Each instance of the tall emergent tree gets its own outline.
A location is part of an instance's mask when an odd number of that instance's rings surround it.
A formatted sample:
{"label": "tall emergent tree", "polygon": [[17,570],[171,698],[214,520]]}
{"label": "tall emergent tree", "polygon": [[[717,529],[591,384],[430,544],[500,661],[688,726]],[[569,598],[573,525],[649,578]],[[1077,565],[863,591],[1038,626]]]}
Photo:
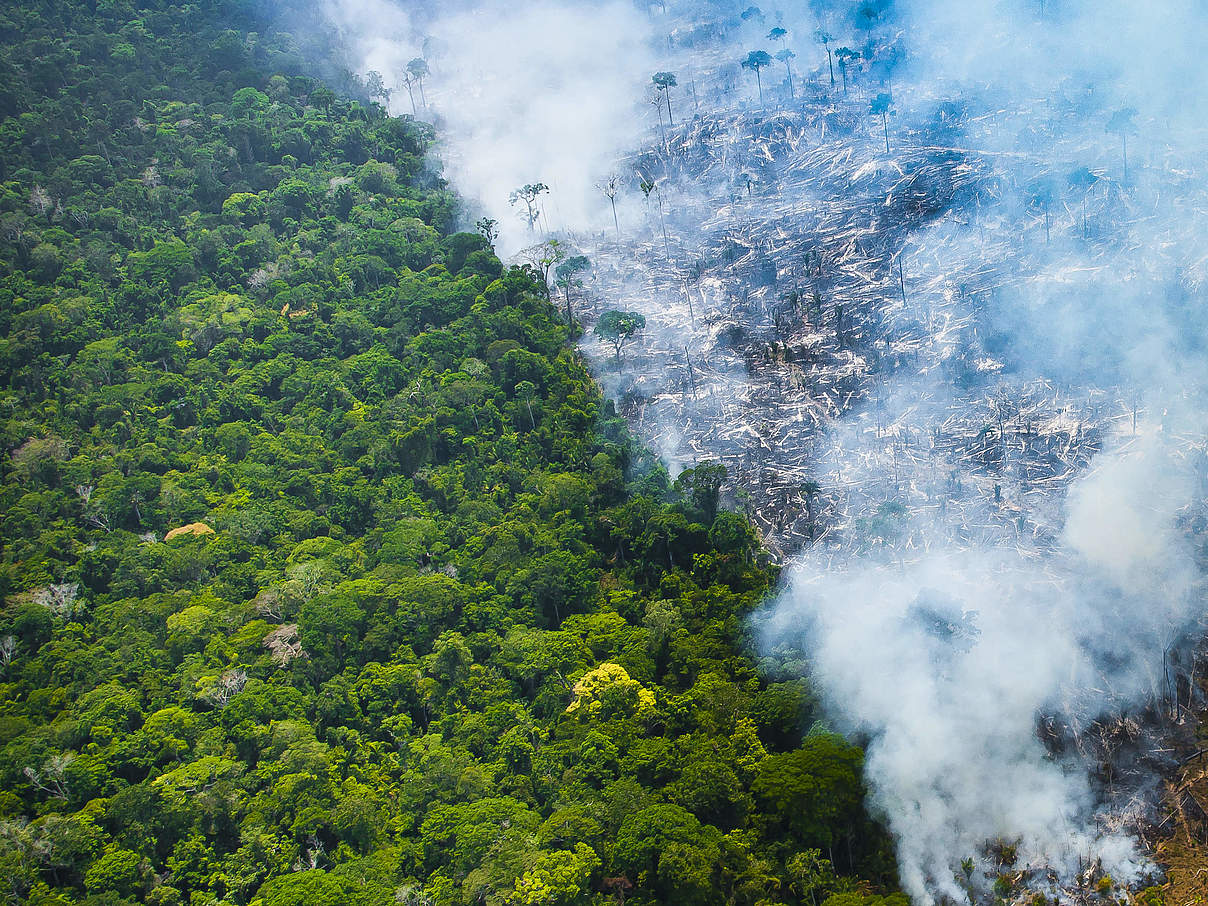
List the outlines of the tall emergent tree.
{"label": "tall emergent tree", "polygon": [[764,105],[762,91],[760,71],[772,62],[772,57],[765,51],[759,50],[757,51],[751,51],[746,58],[741,61],[741,66],[754,72],[756,76],[761,109]]}
{"label": "tall emergent tree", "polygon": [[414,89],[417,83],[413,75],[409,71],[404,73],[403,77],[403,81],[408,93],[412,109],[413,116],[418,115],[418,112],[415,98]]}
{"label": "tall emergent tree", "polygon": [[860,57],[860,53],[847,47],[841,47],[836,50],[835,54],[839,60],[839,65],[842,77],[844,94],[848,93],[848,67]]}
{"label": "tall emergent tree", "polygon": [[657,89],[655,89],[647,95],[648,102],[655,107],[658,119],[660,130],[660,141],[665,151],[669,152],[669,147],[663,117],[663,105],[661,92]]}
{"label": "tall emergent tree", "polygon": [[385,86],[384,80],[380,72],[372,70],[366,74],[365,83],[366,91],[370,98],[380,99],[384,106],[388,106],[389,101],[392,91]]}
{"label": "tall emergent tree", "polygon": [[613,344],[616,364],[620,368],[622,346],[640,330],[644,329],[646,321],[643,315],[633,312],[625,312],[610,309],[602,313],[594,329],[596,336]]}
{"label": "tall emergent tree", "polygon": [[567,257],[567,249],[561,240],[555,238],[544,241],[521,251],[518,256],[536,273],[540,275],[540,283],[544,288],[546,299],[552,301],[549,281],[550,271]]}
{"label": "tall emergent tree", "polygon": [[538,182],[526,184],[512,191],[509,195],[509,201],[514,207],[519,202],[524,202],[525,208],[520,215],[525,218],[529,231],[533,232],[540,216],[540,212],[537,202],[540,195],[549,191],[549,187],[543,183]]}
{"label": "tall emergent tree", "polygon": [[894,105],[891,93],[883,92],[877,95],[872,101],[870,105],[870,113],[874,115],[879,115],[882,119],[886,153],[890,152],[887,124],[888,117],[894,113]]}
{"label": "tall emergent tree", "polygon": [[608,199],[609,199],[614,219],[614,227],[619,237],[619,222],[616,209],[616,198],[619,192],[620,180],[619,176],[615,173],[611,173],[601,182],[597,186]]}
{"label": "tall emergent tree", "polygon": [[830,82],[832,89],[835,85],[835,81],[833,59],[832,51],[829,47],[829,43],[833,39],[831,35],[823,29],[819,29],[816,33],[816,38],[818,42],[822,44],[827,54]]}
{"label": "tall emergent tree", "polygon": [[655,73],[652,77],[652,81],[658,93],[666,104],[669,124],[673,129],[674,126],[669,89],[677,85],[676,75],[671,72],[661,71]]}
{"label": "tall emergent tree", "polygon": [[784,48],[776,53],[776,59],[784,63],[788,80],[790,95],[790,99],[795,98],[795,93],[793,85],[791,66],[791,61],[795,58],[796,54],[788,48]]}
{"label": "tall emergent tree", "polygon": [[481,217],[475,225],[478,232],[493,248],[498,238],[499,234],[498,223],[494,218],[486,217]]}
{"label": "tall emergent tree", "polygon": [[574,323],[571,299],[571,290],[582,288],[583,284],[580,276],[591,269],[590,260],[585,256],[580,254],[571,256],[557,265],[555,269],[555,282],[563,290],[566,308],[567,322],[570,326]]}
{"label": "tall emergent tree", "polygon": [[423,106],[427,107],[423,84],[426,77],[431,73],[427,62],[422,58],[418,57],[411,60],[407,65],[407,72],[415,81],[418,85]]}

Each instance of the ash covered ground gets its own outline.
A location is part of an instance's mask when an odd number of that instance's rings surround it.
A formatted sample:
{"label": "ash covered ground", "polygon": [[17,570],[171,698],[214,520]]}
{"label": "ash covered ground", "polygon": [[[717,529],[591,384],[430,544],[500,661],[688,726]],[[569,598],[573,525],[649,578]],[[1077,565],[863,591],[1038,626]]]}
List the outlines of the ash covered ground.
{"label": "ash covered ground", "polygon": [[[885,543],[884,537],[852,530],[853,515],[875,501],[894,501],[933,512],[970,540],[1052,531],[1042,498],[1074,477],[1106,444],[1127,442],[1166,413],[1149,412],[1148,388],[1124,386],[1111,371],[1071,373],[1070,355],[1111,358],[1118,350],[1075,347],[1097,342],[1089,323],[1084,337],[1061,337],[1073,305],[1094,305],[1130,282],[1162,308],[1191,304],[1205,277],[1205,261],[1184,259],[1205,224],[1189,217],[1160,235],[1133,235],[1132,224],[1150,225],[1161,196],[1122,183],[1113,145],[1062,147],[1062,119],[1094,115],[1062,94],[1022,109],[988,109],[898,91],[888,153],[878,119],[869,114],[869,96],[893,88],[863,65],[849,68],[850,92],[830,88],[824,71],[797,85],[794,101],[781,84],[766,87],[763,109],[721,73],[698,75],[696,94],[713,102],[617,169],[658,183],[647,202],[645,233],[573,237],[595,263],[592,304],[578,312],[589,330],[602,306],[641,312],[649,324],[616,373],[608,351],[589,336],[582,343],[609,389],[672,469],[720,457],[771,545],[786,554],[807,545],[841,549]],[[1060,348],[1049,364],[1033,342],[1021,350],[1018,330],[1045,330]],[[1012,132],[1043,147],[1043,153],[992,151]],[[1185,436],[1186,456],[1203,457],[1204,435]],[[1120,305],[1119,331],[1142,329]],[[1131,172],[1176,164],[1136,158]],[[1199,204],[1185,198],[1187,210],[1202,216],[1207,199],[1198,185]]]}

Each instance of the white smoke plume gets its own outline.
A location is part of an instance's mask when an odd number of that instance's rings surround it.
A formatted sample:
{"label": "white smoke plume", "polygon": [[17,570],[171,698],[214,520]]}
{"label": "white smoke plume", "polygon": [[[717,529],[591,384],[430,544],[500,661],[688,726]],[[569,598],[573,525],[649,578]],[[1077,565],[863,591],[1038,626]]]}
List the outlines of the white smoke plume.
{"label": "white smoke plume", "polygon": [[1057,549],[1044,551],[1003,545],[938,549],[901,560],[853,562],[837,568],[818,554],[804,557],[765,631],[770,645],[800,643],[811,655],[814,677],[845,729],[867,736],[867,769],[875,800],[898,839],[903,883],[922,902],[938,893],[965,898],[952,869],[963,858],[977,858],[989,840],[1018,845],[1020,865],[1058,868],[1066,878],[1098,857],[1117,882],[1135,882],[1147,864],[1130,837],[1096,828],[1097,799],[1077,758],[1054,757],[1036,732],[1039,715],[1053,714],[1082,727],[1104,714],[1126,712],[1162,695],[1164,653],[1200,608],[1191,555],[1174,524],[1195,490],[1190,468],[1173,459],[1162,437],[1155,436],[1097,460],[1092,471],[1072,486],[1065,500],[1065,527]]}
{"label": "white smoke plume", "polygon": [[[599,4],[554,2],[452,4],[426,14],[389,0],[325,0],[326,13],[359,52],[362,74],[377,71],[392,92],[389,107],[395,114],[412,113],[411,96],[419,119],[437,119],[445,173],[461,195],[499,222],[502,251],[510,253],[553,230],[600,228],[612,222],[606,200],[596,185],[624,151],[635,146],[647,124],[638,103],[652,65],[645,20],[631,4],[616,0]],[[550,188],[538,198],[542,218],[531,232],[520,215],[524,207],[508,203],[512,190],[538,182]],[[404,81],[410,60],[424,58],[432,74],[409,91]]]}

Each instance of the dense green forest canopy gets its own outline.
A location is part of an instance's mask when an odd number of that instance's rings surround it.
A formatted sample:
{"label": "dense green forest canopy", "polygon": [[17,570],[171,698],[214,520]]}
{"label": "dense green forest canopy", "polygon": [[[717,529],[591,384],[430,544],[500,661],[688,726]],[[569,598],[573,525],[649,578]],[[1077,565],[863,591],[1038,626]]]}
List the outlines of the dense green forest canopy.
{"label": "dense green forest canopy", "polygon": [[527,269],[504,268],[483,236],[454,231],[458,203],[428,166],[429,127],[386,115],[345,74],[326,87],[304,73],[340,71],[247,4],[72,2],[12,5],[0,12],[0,469],[0,891],[8,902],[47,904],[598,904],[872,904],[894,884],[888,841],[863,812],[862,753],[836,736],[813,729],[813,697],[794,665],[756,664],[744,643],[744,619],[775,581],[747,521],[718,507],[718,468],[705,465],[671,482],[602,399],[569,341],[573,333]]}

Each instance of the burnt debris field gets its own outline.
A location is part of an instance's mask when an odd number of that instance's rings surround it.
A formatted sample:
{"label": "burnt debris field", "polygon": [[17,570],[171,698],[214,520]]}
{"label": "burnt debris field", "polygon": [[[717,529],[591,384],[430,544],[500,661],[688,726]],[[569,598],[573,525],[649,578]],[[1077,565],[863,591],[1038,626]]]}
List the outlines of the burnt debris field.
{"label": "burnt debris field", "polygon": [[[619,362],[601,352],[597,368],[620,408],[673,470],[716,459],[727,466],[731,494],[790,568],[789,587],[757,624],[769,658],[803,658],[830,700],[837,724],[866,741],[875,796],[897,836],[904,884],[917,898],[1050,895],[1074,900],[1139,888],[1161,874],[1150,857],[1172,834],[1203,835],[1204,805],[1186,781],[1170,796],[1166,787],[1199,752],[1192,733],[1198,709],[1208,450],[1204,419],[1205,158],[1201,127],[1179,107],[1180,49],[1143,79],[1092,38],[1106,22],[1074,3],[964,12],[974,35],[932,33],[925,3],[858,16],[840,5],[815,9],[814,29],[765,8],[702,21],[683,8],[653,14],[681,71],[675,122],[669,104],[643,145],[617,163],[640,199],[633,226],[565,236],[594,262],[594,296],[579,309],[589,327],[594,305],[642,313],[646,323]],[[1026,43],[1012,72],[1009,48],[950,73],[937,43],[980,40]],[[859,42],[833,84],[827,59],[841,42]],[[747,48],[796,49],[760,66]]]}

